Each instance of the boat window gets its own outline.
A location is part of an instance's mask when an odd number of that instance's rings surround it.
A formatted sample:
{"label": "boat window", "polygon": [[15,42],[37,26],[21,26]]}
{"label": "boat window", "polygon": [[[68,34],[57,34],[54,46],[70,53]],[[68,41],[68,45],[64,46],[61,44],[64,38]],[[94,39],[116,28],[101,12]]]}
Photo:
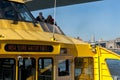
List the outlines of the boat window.
{"label": "boat window", "polygon": [[13,59],[4,58],[0,58],[0,80],[15,80],[15,69],[16,71],[15,64],[15,60]]}
{"label": "boat window", "polygon": [[[75,80],[93,80],[93,58],[84,58],[76,57],[74,61],[75,65],[75,75],[74,73],[75,76]],[[87,76],[84,76],[85,75]]]}
{"label": "boat window", "polygon": [[0,8],[1,10],[0,14],[2,15],[1,18],[12,19],[14,20],[15,18],[15,14],[14,9],[11,4],[10,2],[6,1],[0,0]]}
{"label": "boat window", "polygon": [[66,59],[67,60],[59,60],[58,63],[59,63],[58,66],[58,76],[69,76],[70,74],[70,60]]}
{"label": "boat window", "polygon": [[21,20],[26,21],[32,21],[31,14],[30,13],[24,5],[20,4],[15,4],[16,6],[17,11],[21,18]]}
{"label": "boat window", "polygon": [[54,25],[42,22],[39,22],[44,31],[49,32],[53,32],[53,27],[54,29],[54,33],[60,34],[64,34],[62,30],[61,30],[59,26]]}
{"label": "boat window", "polygon": [[18,64],[19,68],[18,71],[19,69],[18,73],[18,77],[19,79],[17,80],[35,80],[35,73],[36,67],[35,69],[36,63],[36,62],[34,58],[19,58]]}
{"label": "boat window", "polygon": [[107,64],[110,72],[113,78],[113,80],[120,80],[120,60],[110,59],[106,59]]}
{"label": "boat window", "polygon": [[33,22],[31,21],[35,20],[30,12],[26,7],[24,4],[17,3],[3,0],[0,0],[0,18],[2,18],[14,20],[19,20]]}
{"label": "boat window", "polygon": [[38,80],[53,80],[53,59],[49,58],[40,58],[38,62],[39,62],[38,66],[39,65],[38,69],[39,67],[38,72]]}

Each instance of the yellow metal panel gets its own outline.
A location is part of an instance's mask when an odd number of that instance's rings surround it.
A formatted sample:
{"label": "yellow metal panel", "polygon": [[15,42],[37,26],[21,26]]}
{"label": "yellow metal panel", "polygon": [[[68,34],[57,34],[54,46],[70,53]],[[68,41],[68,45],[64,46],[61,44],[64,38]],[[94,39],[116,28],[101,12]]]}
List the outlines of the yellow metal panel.
{"label": "yellow metal panel", "polygon": [[[36,31],[35,33],[37,33],[35,35],[38,35],[38,37],[44,39],[45,41],[53,41],[51,40],[52,39],[52,33],[48,33],[48,32],[40,32],[40,31]],[[39,36],[40,36],[40,37]]]}
{"label": "yellow metal panel", "polygon": [[[34,23],[24,22],[19,22],[19,20],[17,24],[12,24],[13,22],[13,20],[2,20],[0,23],[1,28],[0,30],[4,30],[2,31],[0,31],[0,35],[3,36],[5,36],[4,38],[2,37],[0,39],[7,39],[5,40],[10,39],[14,39],[12,40],[16,39],[25,40],[23,39],[28,40],[34,40],[47,41],[51,41],[52,43],[52,40],[51,40],[53,37],[53,33],[45,32],[43,31],[40,25],[36,24],[38,26],[36,27],[32,24]],[[55,42],[63,43],[68,44],[73,44],[74,46],[73,42],[75,43],[79,43],[77,42],[81,43],[80,41],[73,39],[72,41],[72,38],[64,36],[65,35],[54,34],[55,40],[56,38]]]}
{"label": "yellow metal panel", "polygon": [[15,2],[24,3],[29,1],[33,1],[31,0],[8,0],[11,1]]}
{"label": "yellow metal panel", "polygon": [[0,50],[1,48],[1,42],[0,44]]}
{"label": "yellow metal panel", "polygon": [[11,25],[8,25],[8,20],[0,19],[0,28],[7,28],[9,26]]}
{"label": "yellow metal panel", "polygon": [[25,30],[16,30],[18,29],[15,30],[16,34],[17,34],[23,38],[23,39],[36,40],[38,38],[34,36],[33,36]]}
{"label": "yellow metal panel", "polygon": [[[112,78],[108,76],[104,76],[104,78],[103,76],[101,80],[114,80]],[[96,80],[97,80],[97,79],[96,78]]]}
{"label": "yellow metal panel", "polygon": [[4,38],[0,38],[1,39],[21,39],[21,36],[20,36],[13,31],[14,30],[8,29],[0,29],[0,35],[4,36],[2,37]]}
{"label": "yellow metal panel", "polygon": [[104,60],[108,58],[109,60],[109,58],[112,59],[116,59],[120,60],[120,55],[117,54],[111,51],[104,48],[100,48],[101,52],[100,57],[101,55],[103,60],[104,58]]}
{"label": "yellow metal panel", "polygon": [[22,3],[24,3],[24,0],[8,0],[10,1]]}
{"label": "yellow metal panel", "polygon": [[70,44],[71,43],[72,44],[73,43],[70,37],[68,37],[64,35],[54,34],[56,35],[54,35],[57,42],[60,42],[68,44],[69,43]]}
{"label": "yellow metal panel", "polygon": [[17,29],[28,30],[39,31],[43,32],[43,30],[40,25],[36,23],[36,27],[33,23],[29,22],[25,22],[19,21],[15,24],[13,22],[15,21],[11,20],[6,20],[2,19],[1,21],[0,19],[0,25],[1,27],[0,28],[3,29],[3,28],[6,29],[10,29],[8,28],[13,29]]}
{"label": "yellow metal panel", "polygon": [[[100,80],[98,76],[99,75],[94,75],[94,80]],[[105,80],[106,80],[106,79],[105,78]]]}
{"label": "yellow metal panel", "polygon": [[77,44],[76,47],[78,52],[78,56],[81,57],[86,57],[84,56],[88,57],[92,57],[96,55],[97,54],[94,54],[89,46],[91,45],[88,44]]}
{"label": "yellow metal panel", "polygon": [[7,21],[9,26],[6,27],[8,28],[17,29],[28,30],[39,31],[43,32],[43,31],[40,25],[36,23],[36,27],[33,23],[29,22],[24,22],[20,21],[19,20],[17,24],[12,24],[13,22],[13,20],[8,20],[10,21]]}
{"label": "yellow metal panel", "polygon": [[99,52],[99,61],[100,75],[100,79],[103,80],[113,80],[112,77],[112,75],[111,75],[107,65],[105,61],[107,59],[116,59],[120,60],[120,55],[117,54],[104,48],[100,47],[99,48],[98,52],[99,50],[98,54]]}

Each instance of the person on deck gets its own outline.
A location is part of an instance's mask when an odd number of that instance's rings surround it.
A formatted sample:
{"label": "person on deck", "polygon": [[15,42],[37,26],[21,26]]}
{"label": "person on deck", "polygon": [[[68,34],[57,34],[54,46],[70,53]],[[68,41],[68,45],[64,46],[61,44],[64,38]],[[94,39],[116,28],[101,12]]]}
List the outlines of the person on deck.
{"label": "person on deck", "polygon": [[41,13],[40,11],[39,16],[36,17],[36,20],[40,22],[44,22],[45,20],[45,19],[42,14],[42,11]]}
{"label": "person on deck", "polygon": [[50,24],[54,24],[54,20],[51,15],[48,15],[48,16],[45,22]]}

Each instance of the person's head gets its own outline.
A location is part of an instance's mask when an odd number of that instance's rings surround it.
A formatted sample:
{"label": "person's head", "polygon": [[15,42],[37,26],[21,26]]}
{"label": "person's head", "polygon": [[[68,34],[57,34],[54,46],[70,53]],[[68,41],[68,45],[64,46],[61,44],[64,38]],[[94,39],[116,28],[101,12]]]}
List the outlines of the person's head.
{"label": "person's head", "polygon": [[52,18],[52,16],[50,15],[48,15],[48,18]]}
{"label": "person's head", "polygon": [[42,12],[39,12],[39,15],[42,15]]}

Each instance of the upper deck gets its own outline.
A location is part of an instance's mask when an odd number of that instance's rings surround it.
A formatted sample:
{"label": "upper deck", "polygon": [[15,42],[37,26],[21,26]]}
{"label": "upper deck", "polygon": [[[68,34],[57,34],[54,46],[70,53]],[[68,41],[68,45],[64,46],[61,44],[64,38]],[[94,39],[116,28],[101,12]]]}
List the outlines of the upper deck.
{"label": "upper deck", "polygon": [[13,1],[7,1],[1,0],[0,3],[0,39],[1,41],[10,40],[24,40],[22,41],[28,40],[35,41],[52,42],[53,34],[53,28],[55,29],[55,33],[54,36],[56,39],[56,41],[54,42],[65,43],[73,44],[73,42],[78,42],[76,41],[80,42],[77,40],[70,39],[70,37],[65,36],[61,29],[57,26],[42,22],[36,22],[35,18],[33,16],[23,3],[21,3]]}
{"label": "upper deck", "polygon": [[[9,39],[9,38],[11,38],[6,36],[10,34],[14,35],[14,38],[20,37],[21,36],[17,36],[17,34],[22,35],[21,32],[22,33],[25,35],[28,35],[29,32],[27,33],[24,32],[27,31],[32,31],[32,32],[36,31],[37,34],[37,30],[39,32],[44,32],[44,31],[48,32],[52,32],[54,26],[55,30],[55,33],[62,34],[63,34],[63,33],[59,27],[44,23],[39,22],[41,23],[36,22],[35,18],[32,15],[29,11],[24,4],[20,3],[18,3],[10,1],[0,1],[0,29],[1,27],[0,32],[1,38],[6,37]],[[26,36],[27,38],[30,36]],[[36,38],[34,37],[33,37],[31,38]],[[21,33],[19,33],[20,31]],[[15,33],[16,32],[18,33]]]}

